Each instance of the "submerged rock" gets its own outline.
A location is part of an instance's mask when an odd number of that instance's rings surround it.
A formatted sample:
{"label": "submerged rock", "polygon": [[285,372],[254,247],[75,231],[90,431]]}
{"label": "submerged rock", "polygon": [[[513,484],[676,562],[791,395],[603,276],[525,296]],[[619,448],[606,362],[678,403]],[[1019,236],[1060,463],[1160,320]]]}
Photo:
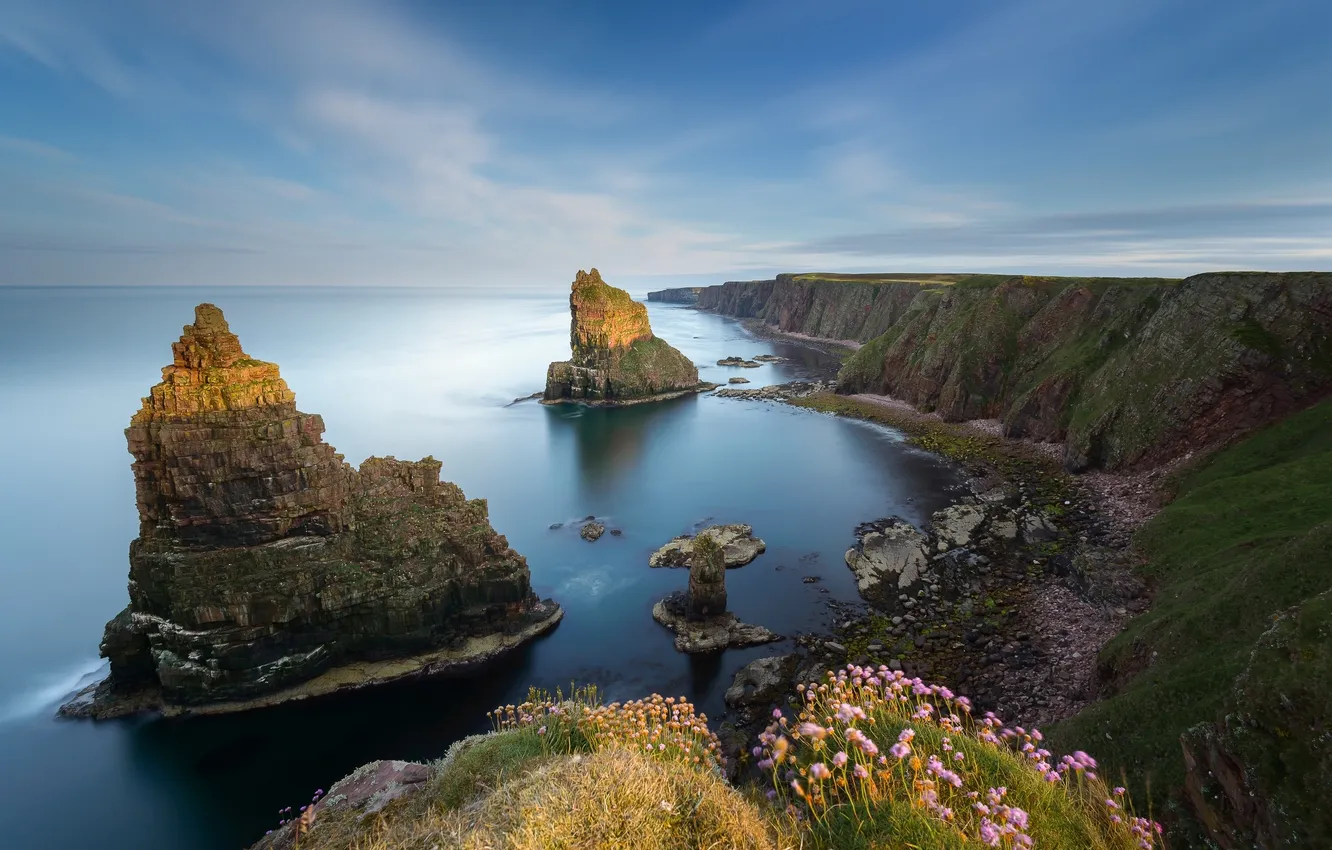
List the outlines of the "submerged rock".
{"label": "submerged rock", "polygon": [[763,354],[752,357],[752,360],[760,362],[769,362],[774,363],[789,362],[789,358],[772,354]]}
{"label": "submerged rock", "polygon": [[171,714],[238,710],[401,678],[473,666],[496,656],[556,625],[563,611],[533,594],[527,563],[490,525],[485,499],[467,499],[456,485],[440,481],[441,463],[430,457],[414,462],[372,457],[355,470],[322,439],[323,419],[300,412],[276,365],[248,357],[217,307],[203,303],[173,348],[174,360],[125,429],[133,464],[140,521],[139,537],[130,546],[129,606],[108,623],[100,651],[112,663],[110,676],[64,710],[65,714],[104,717],[155,707]]}
{"label": "submerged rock", "polygon": [[645,305],[631,299],[626,291],[605,284],[596,268],[588,272],[579,271],[572,286],[570,298],[572,360],[549,364],[543,403],[574,402],[613,405],[663,399],[712,389],[714,385],[699,381],[698,370],[690,360],[651,331]]}
{"label": "submerged rock", "polygon": [[736,356],[730,356],[717,361],[717,365],[747,368],[758,368],[761,364],[752,360],[747,360],[742,357]]}
{"label": "submerged rock", "polygon": [[650,567],[689,567],[697,538],[708,536],[722,548],[726,568],[735,568],[750,563],[766,550],[766,543],[761,539],[754,537],[752,527],[746,524],[727,524],[711,526],[703,529],[693,536],[688,535],[676,537],[649,557]]}

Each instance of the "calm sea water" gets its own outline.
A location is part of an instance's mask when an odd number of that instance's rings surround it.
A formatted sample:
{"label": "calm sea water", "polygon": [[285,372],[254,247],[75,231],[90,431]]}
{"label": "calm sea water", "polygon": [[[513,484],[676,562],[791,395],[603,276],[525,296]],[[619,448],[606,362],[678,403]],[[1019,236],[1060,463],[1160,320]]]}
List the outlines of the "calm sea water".
{"label": "calm sea water", "polygon": [[[0,290],[0,580],[0,847],[123,850],[238,850],[275,824],[280,807],[301,803],[361,763],[378,758],[437,758],[455,739],[486,728],[485,710],[523,697],[529,685],[600,684],[613,700],[659,692],[689,696],[716,718],[733,673],[753,658],[788,650],[789,642],[695,659],[674,652],[671,635],[649,617],[653,602],[686,583],[685,571],[647,568],[653,549],[706,521],[750,523],[769,546],[766,555],[727,576],[731,607],[742,618],[787,634],[828,624],[827,599],[855,600],[853,581],[841,559],[857,522],[895,513],[917,522],[945,502],[958,474],[887,429],[790,408],[703,396],[611,411],[510,401],[542,388],[546,364],[569,356],[567,297],[447,291],[321,290]],[[444,477],[490,503],[492,523],[529,561],[536,590],[563,603],[567,617],[553,633],[476,676],[387,686],[370,692],[226,717],[77,723],[53,718],[61,698],[105,671],[96,656],[103,624],[126,604],[127,548],[138,527],[123,428],[170,358],[170,345],[204,299],[221,306],[249,354],[279,363],[303,410],[324,414],[327,440],[356,465],[369,454],[440,458]],[[827,356],[808,349],[751,338],[732,320],[669,305],[650,306],[653,329],[700,364],[702,376],[718,382],[741,372],[757,386],[803,377]],[[625,533],[588,544],[573,529],[548,527],[595,513]],[[796,362],[740,371],[712,365],[722,356],[784,354]]]}

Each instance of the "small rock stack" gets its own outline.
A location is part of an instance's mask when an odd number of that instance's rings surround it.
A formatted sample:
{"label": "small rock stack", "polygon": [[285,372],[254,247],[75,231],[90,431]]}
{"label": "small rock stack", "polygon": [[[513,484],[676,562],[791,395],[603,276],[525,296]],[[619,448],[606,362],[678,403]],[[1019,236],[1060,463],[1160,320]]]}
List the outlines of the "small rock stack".
{"label": "small rock stack", "polygon": [[709,389],[713,385],[700,383],[697,368],[680,352],[652,334],[645,305],[635,301],[625,291],[605,284],[596,268],[589,272],[579,271],[572,285],[570,299],[572,360],[549,364],[544,402],[572,401],[599,404],[621,404]]}

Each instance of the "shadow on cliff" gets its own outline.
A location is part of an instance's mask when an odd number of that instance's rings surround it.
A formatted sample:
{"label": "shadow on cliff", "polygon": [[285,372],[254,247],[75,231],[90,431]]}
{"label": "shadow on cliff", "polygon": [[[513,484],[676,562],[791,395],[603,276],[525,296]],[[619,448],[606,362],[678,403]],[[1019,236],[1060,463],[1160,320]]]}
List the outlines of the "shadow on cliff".
{"label": "shadow on cliff", "polygon": [[654,433],[685,417],[697,417],[699,397],[692,393],[681,398],[614,408],[608,408],[577,405],[553,405],[545,407],[547,425],[553,449],[559,451],[572,442],[577,461],[578,482],[584,496],[611,490],[638,471],[642,464],[644,450],[650,443]]}

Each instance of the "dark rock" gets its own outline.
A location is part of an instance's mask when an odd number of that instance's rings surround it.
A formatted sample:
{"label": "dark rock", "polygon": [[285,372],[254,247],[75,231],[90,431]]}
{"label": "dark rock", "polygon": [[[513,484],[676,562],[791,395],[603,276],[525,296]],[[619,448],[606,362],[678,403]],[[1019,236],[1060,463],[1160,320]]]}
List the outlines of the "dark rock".
{"label": "dark rock", "polygon": [[738,671],[724,697],[725,704],[732,708],[750,708],[767,709],[778,703],[792,687],[792,681],[800,656],[792,654],[762,658],[753,661]]}
{"label": "dark rock", "polygon": [[585,540],[592,542],[600,538],[606,530],[605,525],[599,522],[593,521],[584,524],[580,530],[580,536]]}

